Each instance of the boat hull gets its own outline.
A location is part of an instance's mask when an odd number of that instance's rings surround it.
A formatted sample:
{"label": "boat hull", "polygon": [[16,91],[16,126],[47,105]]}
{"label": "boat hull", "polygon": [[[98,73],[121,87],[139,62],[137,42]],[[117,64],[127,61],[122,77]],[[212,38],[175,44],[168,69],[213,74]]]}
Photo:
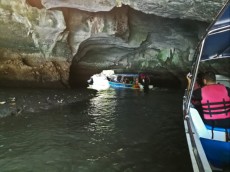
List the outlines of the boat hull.
{"label": "boat hull", "polygon": [[200,138],[202,146],[203,146],[204,150],[208,160],[214,167],[218,168],[222,168],[229,167],[230,165],[230,142],[226,142],[214,140],[204,138]]}
{"label": "boat hull", "polygon": [[136,84],[128,84],[116,82],[111,82],[110,80],[109,85],[113,88],[120,88],[135,89],[140,89],[140,86]]}
{"label": "boat hull", "polygon": [[[207,125],[205,125],[198,112],[195,108],[190,108],[189,114],[185,117],[184,121],[185,127],[185,131],[187,136],[187,140],[190,152],[190,156],[192,161],[194,171],[201,171],[202,168],[206,171],[219,170],[223,169],[228,168],[230,167],[230,142],[226,142],[226,136],[225,129],[221,128],[214,128],[213,131],[213,139],[212,136],[212,127]],[[200,164],[202,164],[201,168]],[[229,128],[228,131],[230,130]]]}

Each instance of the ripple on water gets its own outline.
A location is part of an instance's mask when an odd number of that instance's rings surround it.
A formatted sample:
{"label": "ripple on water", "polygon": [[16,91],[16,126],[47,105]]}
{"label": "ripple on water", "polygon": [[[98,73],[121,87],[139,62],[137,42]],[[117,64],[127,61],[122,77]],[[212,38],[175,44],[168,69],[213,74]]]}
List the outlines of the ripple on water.
{"label": "ripple on water", "polygon": [[79,101],[66,105],[31,113],[29,111],[20,116],[13,116],[6,118],[2,118],[0,124],[0,163],[1,171],[31,171],[36,172],[45,171],[54,172],[58,171],[67,172],[93,172],[97,171],[110,172],[119,172],[166,171],[192,171],[186,143],[181,115],[181,101],[182,93],[175,91],[165,90],[150,91],[148,95],[142,92],[119,90],[109,90],[100,92],[89,100]]}

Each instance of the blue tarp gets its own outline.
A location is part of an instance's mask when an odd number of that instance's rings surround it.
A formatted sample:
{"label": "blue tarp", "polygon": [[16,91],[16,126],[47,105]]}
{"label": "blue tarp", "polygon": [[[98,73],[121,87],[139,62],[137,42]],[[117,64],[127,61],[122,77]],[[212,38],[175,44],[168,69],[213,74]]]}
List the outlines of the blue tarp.
{"label": "blue tarp", "polygon": [[210,30],[214,30],[220,28],[224,28],[222,27],[229,26],[230,24],[230,4],[228,1],[228,3],[223,10],[223,11],[217,19],[215,23],[211,26]]}
{"label": "blue tarp", "polygon": [[229,0],[226,6],[225,6],[223,10],[217,18],[217,19],[209,29],[209,30],[204,40],[203,48],[201,50],[201,61],[216,58],[223,58],[230,57],[230,2]]}

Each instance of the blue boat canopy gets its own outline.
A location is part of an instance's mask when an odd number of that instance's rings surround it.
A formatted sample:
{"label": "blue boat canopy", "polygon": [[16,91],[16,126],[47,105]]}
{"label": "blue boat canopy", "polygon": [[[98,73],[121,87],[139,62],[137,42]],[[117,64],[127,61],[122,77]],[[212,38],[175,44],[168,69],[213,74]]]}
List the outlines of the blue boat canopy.
{"label": "blue boat canopy", "polygon": [[228,3],[225,7],[225,9],[224,9],[222,14],[218,17],[215,23],[211,26],[210,30],[214,30],[216,29],[225,27],[230,25],[230,3]]}
{"label": "blue boat canopy", "polygon": [[139,77],[139,74],[113,74],[117,76],[131,77]]}
{"label": "blue boat canopy", "polygon": [[200,53],[201,58],[200,59],[201,61],[213,59],[218,58],[229,58],[230,56],[230,2],[229,0],[227,4],[224,8],[223,13],[220,13],[216,20],[215,21],[209,29],[209,31],[203,40],[203,41],[200,47],[201,51]]}

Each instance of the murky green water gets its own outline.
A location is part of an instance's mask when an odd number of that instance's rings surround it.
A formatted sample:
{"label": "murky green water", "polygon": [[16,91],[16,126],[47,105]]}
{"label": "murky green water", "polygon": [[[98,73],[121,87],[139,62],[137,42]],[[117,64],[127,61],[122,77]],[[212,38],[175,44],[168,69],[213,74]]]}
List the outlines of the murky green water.
{"label": "murky green water", "polygon": [[[0,118],[0,172],[41,172],[45,171],[50,172],[167,172],[187,172],[192,171],[184,130],[182,116],[182,91],[166,90],[160,90],[150,91],[147,95],[141,92],[130,90],[110,90],[97,93],[95,97],[87,99],[89,92],[81,92],[81,99],[64,105],[52,106],[45,109],[35,107],[38,101],[36,93],[53,99],[53,94],[65,101],[67,96],[73,98],[75,95],[71,92],[63,97],[63,92],[46,92],[39,90],[35,91],[28,91],[13,92],[8,93],[11,97],[23,94],[26,97],[33,95],[27,110],[21,112],[21,114]],[[0,95],[8,95],[6,91]],[[36,110],[31,112],[31,108]]]}

